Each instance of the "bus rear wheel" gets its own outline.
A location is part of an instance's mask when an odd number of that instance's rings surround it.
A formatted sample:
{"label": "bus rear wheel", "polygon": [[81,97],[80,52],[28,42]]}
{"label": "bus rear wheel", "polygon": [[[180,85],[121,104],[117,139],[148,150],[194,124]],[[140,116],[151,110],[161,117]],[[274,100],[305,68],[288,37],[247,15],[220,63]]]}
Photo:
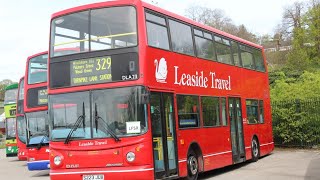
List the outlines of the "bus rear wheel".
{"label": "bus rear wheel", "polygon": [[187,163],[188,174],[187,179],[190,180],[196,180],[198,177],[199,171],[199,167],[198,158],[196,154],[195,155],[194,151],[191,151],[188,156]]}
{"label": "bus rear wheel", "polygon": [[254,162],[258,161],[260,154],[260,150],[258,141],[256,137],[255,136],[252,140],[251,146],[252,156],[252,161]]}

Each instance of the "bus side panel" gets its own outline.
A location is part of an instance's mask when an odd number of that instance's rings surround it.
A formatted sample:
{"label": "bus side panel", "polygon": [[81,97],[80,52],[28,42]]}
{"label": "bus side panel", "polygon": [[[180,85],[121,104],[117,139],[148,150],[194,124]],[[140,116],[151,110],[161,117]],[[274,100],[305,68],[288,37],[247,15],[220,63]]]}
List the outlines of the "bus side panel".
{"label": "bus side panel", "polygon": [[228,126],[224,127],[211,128],[203,129],[205,130],[201,133],[204,133],[204,138],[203,136],[202,140],[205,145],[202,147],[207,147],[202,151],[206,151],[203,153],[204,159],[204,170],[207,171],[214,169],[223,167],[232,164],[232,154],[231,145],[230,132],[230,128],[231,127]]}
{"label": "bus side panel", "polygon": [[243,126],[244,136],[245,152],[246,160],[248,160],[252,158],[251,149],[251,143],[253,135],[256,133],[256,129],[255,125],[249,125],[248,122],[246,108],[246,101],[244,97],[242,97],[241,100],[242,110]]}
{"label": "bus side panel", "polygon": [[[263,156],[269,154],[270,154],[271,150],[272,152],[274,148],[273,140],[272,127],[272,120],[271,109],[269,108],[264,108],[265,112],[265,120],[264,124],[262,124],[259,130],[260,130],[260,134],[263,135],[263,138],[260,143],[260,155]],[[271,107],[270,100],[270,98],[266,98],[265,101],[265,106],[263,107]]]}
{"label": "bus side panel", "polygon": [[[230,131],[228,126],[224,127],[220,127],[214,128],[215,127],[208,128],[204,128],[190,129],[180,130],[178,134],[178,145],[179,155],[178,159],[179,163],[179,175],[182,177],[187,176],[187,157],[189,148],[191,143],[197,143],[200,147],[202,153],[203,161],[204,171],[206,171],[226,166],[232,164],[232,157],[230,140],[229,135]],[[194,136],[195,133],[198,136]],[[202,164],[199,165],[202,166]]]}
{"label": "bus side panel", "polygon": [[[246,151],[246,159],[248,160],[252,158],[251,149],[251,143],[253,136],[257,136],[260,146],[260,156],[263,156],[271,152],[274,149],[270,145],[273,143],[272,132],[271,111],[270,106],[270,95],[268,85],[268,79],[266,74],[257,74],[256,72],[247,70],[242,68],[242,79],[244,79],[243,84],[243,90],[242,94],[246,96],[242,96],[242,108],[244,128],[245,143]],[[263,100],[264,119],[264,123],[260,124],[248,124],[248,117],[246,109],[246,100],[248,99]],[[251,82],[256,82],[258,78],[260,86],[256,86]],[[249,89],[255,87],[255,92]]]}

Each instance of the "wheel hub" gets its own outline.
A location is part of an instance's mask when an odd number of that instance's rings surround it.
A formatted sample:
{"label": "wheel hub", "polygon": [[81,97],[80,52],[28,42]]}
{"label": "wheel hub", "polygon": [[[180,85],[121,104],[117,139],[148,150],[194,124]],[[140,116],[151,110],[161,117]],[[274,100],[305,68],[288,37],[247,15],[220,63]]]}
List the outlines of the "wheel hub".
{"label": "wheel hub", "polygon": [[252,144],[253,153],[256,158],[258,155],[258,146],[256,141],[253,141]]}
{"label": "wheel hub", "polygon": [[189,159],[189,168],[192,175],[195,175],[197,173],[198,169],[198,163],[197,159],[193,156],[192,155]]}

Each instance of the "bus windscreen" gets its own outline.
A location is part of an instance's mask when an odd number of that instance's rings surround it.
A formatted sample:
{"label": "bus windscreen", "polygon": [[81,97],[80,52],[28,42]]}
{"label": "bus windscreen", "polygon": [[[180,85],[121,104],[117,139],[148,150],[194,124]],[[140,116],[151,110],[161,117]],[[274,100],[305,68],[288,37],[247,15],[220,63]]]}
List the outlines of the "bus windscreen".
{"label": "bus windscreen", "polygon": [[26,121],[24,117],[25,116],[18,116],[17,119],[17,130],[18,136],[21,142],[22,141],[24,143],[26,143],[26,136],[27,138],[26,131]]}
{"label": "bus windscreen", "polygon": [[79,52],[71,51],[69,52],[70,54],[107,49],[112,49],[136,46],[137,44],[137,32],[136,11],[134,7],[130,6],[124,6],[122,7],[113,7],[89,10],[70,14],[56,18],[52,21],[51,30],[51,57],[56,57],[60,55],[56,50],[63,48],[78,48]]}
{"label": "bus windscreen", "polygon": [[45,82],[47,81],[47,63],[48,55],[46,54],[38,56],[37,56],[31,59],[30,59],[29,63],[28,78],[28,84],[33,84]]}
{"label": "bus windscreen", "polygon": [[6,121],[7,125],[6,123],[6,138],[15,138],[16,136],[16,118],[8,118]]}
{"label": "bus windscreen", "polygon": [[[39,144],[41,140],[44,137],[48,137],[48,129],[49,127],[48,122],[48,118],[47,111],[40,111],[36,112],[26,113],[26,117],[28,122],[28,145],[32,145]],[[45,143],[47,143],[48,140],[47,139]]]}
{"label": "bus windscreen", "polygon": [[11,90],[7,90],[5,93],[4,101],[4,105],[9,104],[11,104],[16,103],[17,97],[18,89],[9,89]]}

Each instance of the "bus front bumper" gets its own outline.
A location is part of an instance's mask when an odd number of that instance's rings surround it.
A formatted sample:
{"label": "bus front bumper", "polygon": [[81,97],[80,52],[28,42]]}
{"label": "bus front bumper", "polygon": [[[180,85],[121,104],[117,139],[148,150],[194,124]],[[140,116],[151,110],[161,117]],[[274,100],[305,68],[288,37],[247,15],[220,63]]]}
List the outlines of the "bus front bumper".
{"label": "bus front bumper", "polygon": [[18,149],[16,145],[10,145],[8,146],[7,144],[6,151],[6,157],[13,157],[17,156],[18,152]]}
{"label": "bus front bumper", "polygon": [[43,160],[39,161],[35,161],[27,162],[28,169],[29,171],[42,170],[46,170],[50,169],[50,161],[48,160]]}
{"label": "bus front bumper", "polygon": [[[102,168],[98,168],[68,169],[50,170],[50,179],[53,180],[66,180],[64,179],[80,180],[93,179],[92,177],[95,175],[100,177],[99,180],[106,180],[110,179],[123,180],[136,180],[134,179],[141,180],[147,180],[154,179],[154,168],[151,166],[133,166],[129,167],[114,167]],[[101,179],[101,175],[103,175],[103,179]],[[91,179],[90,177],[91,174]]]}
{"label": "bus front bumper", "polygon": [[26,161],[28,156],[27,151],[28,150],[22,149],[24,150],[20,149],[18,151],[18,159],[21,161]]}

